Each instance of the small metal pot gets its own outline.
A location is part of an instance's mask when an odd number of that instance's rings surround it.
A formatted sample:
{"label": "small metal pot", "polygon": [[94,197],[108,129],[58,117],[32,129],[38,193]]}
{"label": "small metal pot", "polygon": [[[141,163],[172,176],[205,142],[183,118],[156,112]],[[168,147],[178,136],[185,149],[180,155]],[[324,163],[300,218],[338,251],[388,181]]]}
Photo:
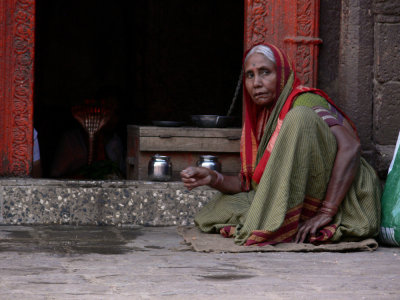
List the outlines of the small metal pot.
{"label": "small metal pot", "polygon": [[198,162],[197,160],[197,166],[202,167],[208,168],[216,171],[221,172],[221,164],[218,160],[218,158],[217,156],[209,155],[202,155],[199,158]]}
{"label": "small metal pot", "polygon": [[172,176],[172,164],[169,157],[156,154],[150,160],[148,166],[148,176],[150,180],[155,181],[167,181],[171,180]]}

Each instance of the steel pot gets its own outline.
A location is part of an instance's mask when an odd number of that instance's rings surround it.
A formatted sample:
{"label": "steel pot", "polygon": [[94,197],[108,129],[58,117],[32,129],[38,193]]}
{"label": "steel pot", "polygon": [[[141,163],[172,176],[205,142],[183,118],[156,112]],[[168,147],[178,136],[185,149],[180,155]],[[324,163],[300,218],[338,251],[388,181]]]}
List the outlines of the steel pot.
{"label": "steel pot", "polygon": [[221,172],[221,164],[218,160],[218,158],[217,156],[209,155],[202,155],[199,158],[198,162],[197,160],[197,166],[202,167],[208,168],[216,171]]}
{"label": "steel pot", "polygon": [[150,160],[148,166],[148,176],[150,180],[155,181],[167,181],[171,180],[172,176],[172,164],[169,157],[156,154]]}

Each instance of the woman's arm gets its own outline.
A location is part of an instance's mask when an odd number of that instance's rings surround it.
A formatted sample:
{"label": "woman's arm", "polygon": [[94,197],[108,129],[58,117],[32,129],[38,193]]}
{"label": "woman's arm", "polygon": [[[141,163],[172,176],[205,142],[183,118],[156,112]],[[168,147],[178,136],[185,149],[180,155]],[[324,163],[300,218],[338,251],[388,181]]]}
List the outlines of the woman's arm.
{"label": "woman's arm", "polygon": [[352,132],[344,126],[330,126],[331,131],[335,135],[337,143],[337,152],[326,194],[322,206],[316,215],[299,226],[299,229],[294,242],[304,242],[304,241],[308,235],[315,235],[318,229],[330,223],[337,212],[337,210],[347,193],[351,185],[358,170],[360,162],[360,155],[361,147],[359,141]]}
{"label": "woman's arm", "polygon": [[239,176],[231,176],[223,175],[207,168],[201,167],[189,167],[182,171],[181,172],[181,177],[184,184],[187,189],[191,190],[199,186],[208,185],[224,193],[229,194],[233,194],[241,192],[241,182]]}

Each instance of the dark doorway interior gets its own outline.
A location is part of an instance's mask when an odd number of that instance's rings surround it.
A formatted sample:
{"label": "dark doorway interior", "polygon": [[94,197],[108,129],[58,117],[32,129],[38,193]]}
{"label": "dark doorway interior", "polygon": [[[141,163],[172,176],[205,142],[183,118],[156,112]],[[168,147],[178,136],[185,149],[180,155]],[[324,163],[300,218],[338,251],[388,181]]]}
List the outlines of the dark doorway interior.
{"label": "dark doorway interior", "polygon": [[[78,1],[64,0],[37,0],[37,14],[34,116],[34,126],[38,131],[44,177],[52,177],[52,166],[60,140],[65,132],[79,128],[79,123],[72,117],[71,107],[88,99],[111,96],[119,101],[119,126],[115,129],[126,145],[126,124],[151,125],[152,120],[188,121],[191,114],[226,114],[232,99],[241,67],[243,48],[243,1],[219,0],[204,0],[200,1],[174,0],[121,1],[91,0]],[[233,115],[241,116],[241,105],[238,101]]]}

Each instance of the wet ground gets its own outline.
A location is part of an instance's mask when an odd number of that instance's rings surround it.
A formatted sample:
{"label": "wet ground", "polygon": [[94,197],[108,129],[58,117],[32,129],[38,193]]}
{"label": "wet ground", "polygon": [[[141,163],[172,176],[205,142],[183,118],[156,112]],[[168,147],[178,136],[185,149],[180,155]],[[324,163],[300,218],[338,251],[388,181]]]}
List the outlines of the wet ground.
{"label": "wet ground", "polygon": [[176,231],[176,227],[150,227],[128,226],[122,227],[100,226],[0,226],[0,299],[220,299],[400,299],[400,248],[389,248],[381,247],[375,252],[331,253],[198,253],[191,251],[185,246]]}

